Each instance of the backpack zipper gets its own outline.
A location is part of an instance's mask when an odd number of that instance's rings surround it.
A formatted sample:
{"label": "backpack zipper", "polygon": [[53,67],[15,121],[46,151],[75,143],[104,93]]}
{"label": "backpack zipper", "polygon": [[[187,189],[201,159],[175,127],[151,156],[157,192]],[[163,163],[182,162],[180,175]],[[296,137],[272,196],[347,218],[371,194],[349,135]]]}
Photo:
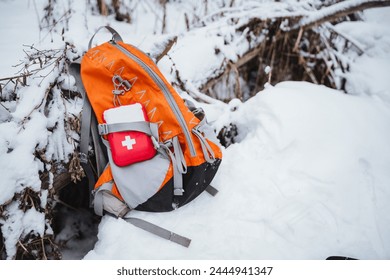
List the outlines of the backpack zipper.
{"label": "backpack zipper", "polygon": [[190,132],[187,126],[184,118],[174,98],[162,80],[148,65],[135,55],[114,41],[109,41],[113,46],[123,53],[129,58],[136,62],[139,65],[150,75],[155,83],[156,83],[163,93],[168,103],[174,114],[178,120],[181,127],[183,131],[189,147],[191,156],[196,156],[196,151],[194,145],[192,141]]}

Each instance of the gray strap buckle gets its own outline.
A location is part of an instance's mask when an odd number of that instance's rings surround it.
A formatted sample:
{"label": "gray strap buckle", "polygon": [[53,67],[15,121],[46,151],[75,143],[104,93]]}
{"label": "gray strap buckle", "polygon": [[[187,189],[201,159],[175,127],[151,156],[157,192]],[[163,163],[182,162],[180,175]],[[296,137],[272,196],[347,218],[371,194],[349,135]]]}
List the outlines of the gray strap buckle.
{"label": "gray strap buckle", "polygon": [[184,189],[182,188],[175,188],[174,191],[174,195],[177,196],[182,196],[184,193]]}
{"label": "gray strap buckle", "polygon": [[[112,79],[112,80],[114,87],[113,93],[116,95],[120,94],[123,95],[125,91],[129,91],[131,89],[132,85],[129,81],[122,78],[122,77],[118,75],[114,75]],[[122,91],[118,88],[123,87]]]}
{"label": "gray strap buckle", "polygon": [[87,154],[83,153],[80,153],[79,155],[80,163],[86,164],[87,162],[88,164],[88,158]]}
{"label": "gray strap buckle", "polygon": [[100,124],[99,123],[98,128],[99,135],[107,135],[109,131],[108,130],[108,125],[106,124]]}

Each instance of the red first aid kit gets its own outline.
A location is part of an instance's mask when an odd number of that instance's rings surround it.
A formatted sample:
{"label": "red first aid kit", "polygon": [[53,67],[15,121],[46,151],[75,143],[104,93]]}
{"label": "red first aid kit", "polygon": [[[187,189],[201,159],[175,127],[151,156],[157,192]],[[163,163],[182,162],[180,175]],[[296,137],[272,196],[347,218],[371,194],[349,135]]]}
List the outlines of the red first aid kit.
{"label": "red first aid kit", "polygon": [[[137,131],[123,131],[119,132],[109,133],[107,136],[110,146],[113,161],[117,165],[123,167],[138,162],[150,159],[155,156],[156,152],[151,137],[144,133]],[[108,124],[122,123],[144,121],[148,121],[148,116],[143,106],[139,103],[128,105],[126,105],[108,109],[104,111],[103,116],[104,121]]]}

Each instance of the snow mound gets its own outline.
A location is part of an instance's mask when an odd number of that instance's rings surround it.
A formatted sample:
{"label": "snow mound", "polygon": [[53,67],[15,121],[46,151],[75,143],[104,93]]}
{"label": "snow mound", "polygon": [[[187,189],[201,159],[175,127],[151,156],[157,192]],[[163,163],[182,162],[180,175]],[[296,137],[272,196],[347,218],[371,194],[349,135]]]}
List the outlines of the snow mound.
{"label": "snow mound", "polygon": [[283,82],[274,87],[270,86],[251,99],[232,110],[228,105],[206,106],[207,116],[216,116],[215,123],[228,121],[237,124],[241,140],[224,150],[223,162],[213,183],[221,192],[214,198],[205,193],[193,202],[176,211],[168,213],[153,213],[133,212],[134,217],[142,218],[192,239],[190,248],[184,248],[136,228],[122,220],[104,216],[99,228],[98,241],[93,249],[83,258],[88,259],[324,259],[330,255],[345,255],[362,259],[390,259],[390,218],[388,214],[390,210],[390,146],[390,109],[381,101],[364,97],[351,96],[325,87],[302,82]]}

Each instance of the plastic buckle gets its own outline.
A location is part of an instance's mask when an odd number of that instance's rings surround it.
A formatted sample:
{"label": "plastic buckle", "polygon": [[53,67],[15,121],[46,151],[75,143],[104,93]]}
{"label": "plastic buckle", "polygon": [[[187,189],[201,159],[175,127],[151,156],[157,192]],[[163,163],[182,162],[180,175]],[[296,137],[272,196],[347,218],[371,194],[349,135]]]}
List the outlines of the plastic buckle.
{"label": "plastic buckle", "polygon": [[173,143],[172,140],[167,140],[162,144],[166,145],[164,146],[168,148],[173,147]]}
{"label": "plastic buckle", "polygon": [[118,87],[122,85],[123,79],[118,75],[114,75],[112,79],[113,84]]}
{"label": "plastic buckle", "polygon": [[184,189],[180,188],[182,189],[174,189],[174,195],[177,196],[182,196],[184,192]]}
{"label": "plastic buckle", "polygon": [[130,82],[126,80],[123,80],[122,85],[125,91],[129,91],[130,90],[132,86]]}
{"label": "plastic buckle", "polygon": [[112,93],[115,95],[124,95],[125,91],[123,90],[115,89],[111,91],[113,92]]}
{"label": "plastic buckle", "polygon": [[106,124],[100,124],[99,123],[98,128],[99,135],[107,135],[109,131],[108,130],[108,125]]}
{"label": "plastic buckle", "polygon": [[172,205],[172,209],[177,210],[179,208],[179,204],[177,202],[173,202]]}
{"label": "plastic buckle", "polygon": [[80,163],[83,163],[84,164],[88,163],[88,156],[84,153],[80,153],[79,155]]}

